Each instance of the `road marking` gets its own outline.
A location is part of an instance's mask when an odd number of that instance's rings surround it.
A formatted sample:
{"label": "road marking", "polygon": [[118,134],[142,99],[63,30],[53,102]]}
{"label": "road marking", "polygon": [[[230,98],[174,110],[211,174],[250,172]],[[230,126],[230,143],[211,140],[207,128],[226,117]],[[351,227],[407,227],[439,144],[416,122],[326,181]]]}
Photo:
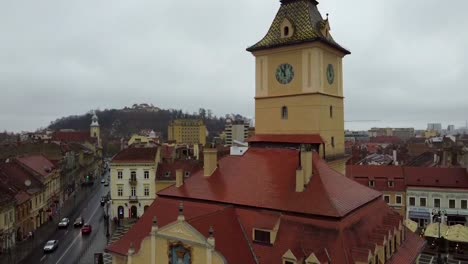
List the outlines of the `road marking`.
{"label": "road marking", "polygon": [[[70,249],[74,244],[79,237],[81,236],[81,231],[75,238],[69,246],[58,260],[56,263],[57,264],[60,262]],[[97,206],[95,210],[93,212],[90,218],[89,217],[90,221],[94,216],[96,213],[98,208],[99,210],[100,206]]]}
{"label": "road marking", "polygon": [[46,255],[42,255],[44,256],[40,259],[41,263],[46,257]]}

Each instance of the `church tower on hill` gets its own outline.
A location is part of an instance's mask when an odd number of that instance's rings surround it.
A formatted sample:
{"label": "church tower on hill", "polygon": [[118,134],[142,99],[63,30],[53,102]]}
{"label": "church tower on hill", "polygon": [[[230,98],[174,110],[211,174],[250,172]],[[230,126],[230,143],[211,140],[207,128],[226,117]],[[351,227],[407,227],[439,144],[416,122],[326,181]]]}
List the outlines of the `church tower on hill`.
{"label": "church tower on hill", "polygon": [[328,15],[324,20],[317,8],[318,2],[314,0],[281,0],[281,6],[264,38],[246,50],[256,57],[256,87],[255,100],[256,136],[254,141],[261,142],[275,142],[274,138],[279,136],[278,142],[292,141],[290,143],[309,141],[320,149],[320,153],[327,158],[344,155],[344,110],[342,58],[350,52],[338,44],[331,36]]}
{"label": "church tower on hill", "polygon": [[95,111],[93,111],[92,122],[90,126],[90,134],[91,138],[95,138],[97,141],[98,146],[101,147],[100,129],[99,123],[98,122],[98,118]]}

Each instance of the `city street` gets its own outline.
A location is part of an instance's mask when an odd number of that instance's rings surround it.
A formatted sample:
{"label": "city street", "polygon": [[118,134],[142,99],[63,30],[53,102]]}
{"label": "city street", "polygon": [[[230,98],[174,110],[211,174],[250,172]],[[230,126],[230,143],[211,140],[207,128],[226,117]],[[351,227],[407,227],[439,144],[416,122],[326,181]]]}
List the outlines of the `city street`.
{"label": "city street", "polygon": [[[105,206],[100,206],[101,196],[106,195],[110,188],[99,182],[102,179],[96,179],[94,185],[100,185],[96,188],[85,190],[84,191],[90,192],[82,203],[77,205],[75,210],[68,215],[63,217],[67,217],[71,220],[68,228],[58,229],[46,240],[59,240],[59,244],[57,249],[50,253],[44,253],[43,248],[46,241],[40,243],[36,242],[30,244],[35,247],[31,254],[24,259],[21,263],[27,264],[31,263],[50,264],[56,264],[63,263],[70,264],[77,263],[89,264],[94,263],[94,253],[103,252],[107,242],[106,233],[106,227],[104,217],[104,210]],[[80,227],[73,227],[73,221],[80,216],[84,217],[85,223],[89,223],[92,227],[92,232],[87,235],[82,235]],[[105,178],[107,182],[108,173],[106,173]]]}

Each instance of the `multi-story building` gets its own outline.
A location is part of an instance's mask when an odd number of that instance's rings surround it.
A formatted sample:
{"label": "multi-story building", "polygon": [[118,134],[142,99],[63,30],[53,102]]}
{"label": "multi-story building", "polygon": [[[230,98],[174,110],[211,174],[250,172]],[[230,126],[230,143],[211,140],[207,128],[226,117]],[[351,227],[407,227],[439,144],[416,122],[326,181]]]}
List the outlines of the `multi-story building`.
{"label": "multi-story building", "polygon": [[207,130],[202,120],[192,119],[178,119],[171,122],[168,127],[168,140],[177,142],[175,143],[192,144],[199,144],[204,145],[206,144]]}
{"label": "multi-story building", "polygon": [[427,126],[427,130],[430,131],[436,131],[440,133],[442,129],[442,125],[439,123],[428,123]]}
{"label": "multi-story building", "polygon": [[468,225],[468,174],[464,168],[444,168],[404,167],[407,189],[407,195],[406,199],[407,207],[407,217],[418,223],[421,228],[433,222],[433,209],[443,209],[446,213],[443,218],[443,222],[449,225],[459,224]]}
{"label": "multi-story building", "polygon": [[120,219],[127,218],[136,218],[140,217],[154,200],[156,196],[156,173],[161,157],[160,148],[154,147],[149,148],[128,148],[123,150],[116,154],[110,163],[110,188],[110,192],[112,203],[111,205],[112,215]]}
{"label": "multi-story building", "polygon": [[248,137],[249,127],[250,127],[249,123],[243,120],[234,120],[228,119],[226,120],[225,131],[225,144],[230,146],[231,145],[232,145],[234,141],[244,142],[246,141]]}
{"label": "multi-story building", "polygon": [[382,197],[387,204],[404,217],[406,216],[406,186],[402,166],[386,166],[346,165],[346,176],[364,185],[384,193]]}
{"label": "multi-story building", "polygon": [[248,49],[256,58],[256,135],[249,141],[249,145],[219,159],[217,149],[203,149],[203,169],[195,173],[185,182],[182,173],[176,174],[176,185],[163,189],[144,215],[122,238],[108,246],[107,251],[111,253],[113,263],[194,263],[280,263],[287,264],[338,263],[342,264],[413,263],[425,242],[403,226],[403,217],[387,206],[380,193],[347,178],[331,168],[325,160],[344,154],[344,136],[342,58],[350,53],[331,38],[329,20],[321,17],[315,0],[281,0],[281,6],[269,30],[263,39]]}
{"label": "multi-story building", "polygon": [[15,203],[14,194],[4,186],[0,185],[0,253],[6,252],[6,251],[14,246],[16,242],[16,230],[15,207]]}
{"label": "multi-story building", "polygon": [[402,141],[406,141],[415,136],[415,132],[414,128],[393,128],[393,136],[394,136],[401,139]]}
{"label": "multi-story building", "polygon": [[369,137],[390,136],[393,136],[393,132],[392,128],[380,128],[374,127],[369,130],[368,131]]}

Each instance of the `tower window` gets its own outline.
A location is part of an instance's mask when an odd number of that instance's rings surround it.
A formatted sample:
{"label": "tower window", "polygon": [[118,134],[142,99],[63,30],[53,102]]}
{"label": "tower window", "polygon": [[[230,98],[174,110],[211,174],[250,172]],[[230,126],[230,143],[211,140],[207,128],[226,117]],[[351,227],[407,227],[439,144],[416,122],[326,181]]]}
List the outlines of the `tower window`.
{"label": "tower window", "polygon": [[283,29],[283,31],[284,37],[288,37],[289,35],[289,27],[287,26],[286,25]]}
{"label": "tower window", "polygon": [[331,137],[331,146],[334,147],[335,147],[334,137]]}
{"label": "tower window", "polygon": [[281,112],[282,119],[288,119],[288,108],[285,106],[283,106]]}
{"label": "tower window", "polygon": [[329,108],[329,112],[330,118],[333,118],[333,106],[330,106]]}

